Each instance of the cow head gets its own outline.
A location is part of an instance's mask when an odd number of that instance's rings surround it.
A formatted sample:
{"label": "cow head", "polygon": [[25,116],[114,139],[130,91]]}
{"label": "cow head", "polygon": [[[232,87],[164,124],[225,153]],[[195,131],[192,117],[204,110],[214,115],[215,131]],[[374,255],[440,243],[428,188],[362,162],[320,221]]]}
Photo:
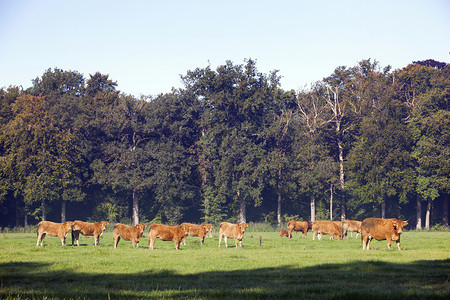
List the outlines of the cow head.
{"label": "cow head", "polygon": [[67,231],[71,229],[73,225],[74,222],[70,221],[66,222],[65,221],[64,225]]}
{"label": "cow head", "polygon": [[407,225],[408,225],[408,221],[404,221],[396,219],[392,218],[394,219],[391,219],[394,229],[398,234],[401,234],[403,231],[403,227]]}
{"label": "cow head", "polygon": [[102,231],[104,231],[109,223],[110,222],[105,221],[101,221],[101,225]]}
{"label": "cow head", "polygon": [[181,225],[183,226],[179,226],[181,227],[183,231],[185,236],[187,236],[189,234],[191,226],[189,225]]}
{"label": "cow head", "polygon": [[238,226],[242,233],[244,233],[246,229],[249,225],[246,223],[240,223]]}
{"label": "cow head", "polygon": [[136,228],[138,228],[140,233],[142,234],[144,231],[145,227],[147,227],[147,225],[142,223],[137,225],[136,224]]}

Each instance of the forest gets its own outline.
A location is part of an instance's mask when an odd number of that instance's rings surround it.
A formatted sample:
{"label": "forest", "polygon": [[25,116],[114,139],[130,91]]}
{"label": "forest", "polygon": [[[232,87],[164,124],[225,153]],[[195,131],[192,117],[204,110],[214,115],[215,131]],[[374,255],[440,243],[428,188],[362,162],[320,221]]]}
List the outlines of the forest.
{"label": "forest", "polygon": [[241,222],[263,222],[274,226],[285,226],[287,219],[316,220],[363,219],[367,217],[394,217],[409,221],[409,229],[448,227],[448,196],[450,188],[450,128],[449,124],[450,66],[431,59],[413,62],[399,70],[381,66],[377,60],[363,60],[351,67],[339,66],[326,78],[298,91],[280,89],[281,76],[276,69],[268,74],[258,71],[256,60],[247,59],[238,64],[228,61],[214,69],[209,66],[188,71],[180,77],[184,87],[162,94],[136,97],[119,91],[117,81],[99,72],[85,77],[77,71],[49,69],[33,80],[31,88],[12,86],[0,88],[0,227],[26,227],[44,220],[63,222],[67,220],[106,221],[132,224],[155,222],[174,224],[184,222],[217,224],[222,221]]}

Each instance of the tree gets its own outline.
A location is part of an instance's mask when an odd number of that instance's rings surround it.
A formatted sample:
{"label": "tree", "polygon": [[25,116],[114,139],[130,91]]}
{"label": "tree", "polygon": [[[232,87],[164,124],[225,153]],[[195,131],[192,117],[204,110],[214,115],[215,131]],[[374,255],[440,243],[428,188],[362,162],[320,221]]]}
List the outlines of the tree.
{"label": "tree", "polygon": [[[299,185],[302,189],[310,198],[310,214],[312,223],[316,218],[316,196],[324,186],[330,186],[330,208],[332,205],[332,187],[336,182],[334,164],[324,141],[324,132],[328,123],[335,121],[336,116],[330,116],[329,112],[330,108],[329,97],[326,86],[322,82],[317,82],[307,91],[300,91],[297,96],[298,116],[302,134],[300,140],[298,138],[296,156],[299,163],[297,167]],[[330,218],[332,218],[332,209],[330,209]]]}
{"label": "tree", "polygon": [[405,107],[396,97],[396,86],[386,68],[381,73],[376,62],[372,65],[364,63],[355,77],[357,81],[354,86],[354,93],[357,97],[361,111],[361,122],[357,139],[347,158],[350,178],[349,185],[355,197],[360,199],[368,211],[381,211],[380,217],[385,218],[387,201],[392,199],[390,212],[398,214],[398,203],[407,203],[414,186],[414,176],[412,160],[410,154],[412,140],[404,120],[407,114]]}
{"label": "tree", "polygon": [[42,97],[22,94],[12,106],[14,117],[4,126],[0,137],[1,147],[4,151],[1,160],[3,175],[8,178],[9,186],[17,197],[22,198],[25,204],[25,209],[32,208],[35,203],[41,204],[31,212],[34,216],[41,214],[42,220],[46,219],[46,203],[51,201],[62,200],[68,195],[68,191],[79,184],[79,171],[76,166],[79,156],[77,147],[73,142],[73,135],[69,132],[61,130],[54,126],[54,121],[48,116],[48,102]]}
{"label": "tree", "polygon": [[251,202],[256,206],[261,205],[261,193],[263,185],[259,178],[257,170],[265,154],[264,141],[261,137],[261,129],[264,125],[264,119],[265,103],[270,102],[279,83],[279,78],[274,71],[268,76],[257,71],[256,62],[250,59],[243,65],[233,65],[229,60],[225,65],[219,66],[215,72],[209,67],[188,72],[186,76],[182,77],[187,91],[191,92],[202,104],[203,117],[200,125],[202,133],[199,143],[199,154],[202,160],[201,171],[202,177],[209,182],[204,184],[204,191],[212,192],[206,186],[213,186],[217,193],[213,196],[209,195],[207,206],[211,206],[211,200],[226,202],[232,211],[238,212],[235,216],[241,222],[246,222],[246,208]]}
{"label": "tree", "polygon": [[449,74],[449,68],[447,64],[429,60],[421,62],[415,62],[396,73],[401,86],[401,99],[408,106],[409,114],[406,120],[414,138],[414,146],[412,150],[412,156],[416,161],[417,184],[416,188],[417,196],[417,230],[422,228],[422,218],[421,201],[427,201],[425,227],[429,230],[432,203],[441,196],[443,204],[442,214],[444,226],[448,226],[448,204],[449,182],[448,175],[450,168],[450,154],[448,150],[448,144],[450,137],[448,128],[450,115],[448,106],[449,92],[448,87],[450,83]]}

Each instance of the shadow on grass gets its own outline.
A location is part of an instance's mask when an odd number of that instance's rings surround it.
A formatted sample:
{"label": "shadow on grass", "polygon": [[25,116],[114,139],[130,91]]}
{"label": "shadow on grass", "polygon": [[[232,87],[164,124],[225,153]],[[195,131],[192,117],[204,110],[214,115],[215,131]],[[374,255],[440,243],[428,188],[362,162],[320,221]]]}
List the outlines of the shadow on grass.
{"label": "shadow on grass", "polygon": [[449,277],[450,273],[450,260],[432,260],[404,264],[375,261],[362,261],[346,264],[325,264],[302,268],[295,268],[291,266],[231,271],[213,271],[184,275],[172,270],[157,272],[150,270],[141,273],[125,274],[101,274],[77,273],[70,270],[50,271],[52,264],[20,262],[0,264],[0,277],[1,281],[0,298],[71,298],[88,299],[97,298],[101,299],[116,298],[207,298],[291,298],[303,299],[314,298],[327,299],[344,298],[367,299],[414,299],[419,298],[440,299],[448,299],[450,295]]}

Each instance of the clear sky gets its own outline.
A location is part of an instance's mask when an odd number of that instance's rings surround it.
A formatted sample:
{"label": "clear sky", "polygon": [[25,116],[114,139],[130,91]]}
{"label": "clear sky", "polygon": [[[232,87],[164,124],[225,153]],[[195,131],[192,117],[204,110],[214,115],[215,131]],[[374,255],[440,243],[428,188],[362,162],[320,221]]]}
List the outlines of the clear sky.
{"label": "clear sky", "polygon": [[282,77],[281,88],[297,90],[330,75],[337,66],[353,66],[363,59],[376,59],[382,67],[390,65],[395,69],[403,67],[416,60],[432,59],[450,63],[450,0],[367,1],[363,0],[347,1],[343,0],[293,1],[238,0],[216,1],[212,0],[148,1],[82,0],[72,1],[50,0],[0,0],[0,87],[15,85],[29,88],[32,79],[42,76],[46,69],[57,67],[64,70],[75,70],[88,77],[98,71],[117,81],[119,91],[137,96],[170,92],[172,87],[182,87],[180,76],[191,70],[208,66],[215,68],[229,60],[236,64],[244,63],[244,59],[251,58],[256,60],[259,71],[266,73],[276,69]]}

